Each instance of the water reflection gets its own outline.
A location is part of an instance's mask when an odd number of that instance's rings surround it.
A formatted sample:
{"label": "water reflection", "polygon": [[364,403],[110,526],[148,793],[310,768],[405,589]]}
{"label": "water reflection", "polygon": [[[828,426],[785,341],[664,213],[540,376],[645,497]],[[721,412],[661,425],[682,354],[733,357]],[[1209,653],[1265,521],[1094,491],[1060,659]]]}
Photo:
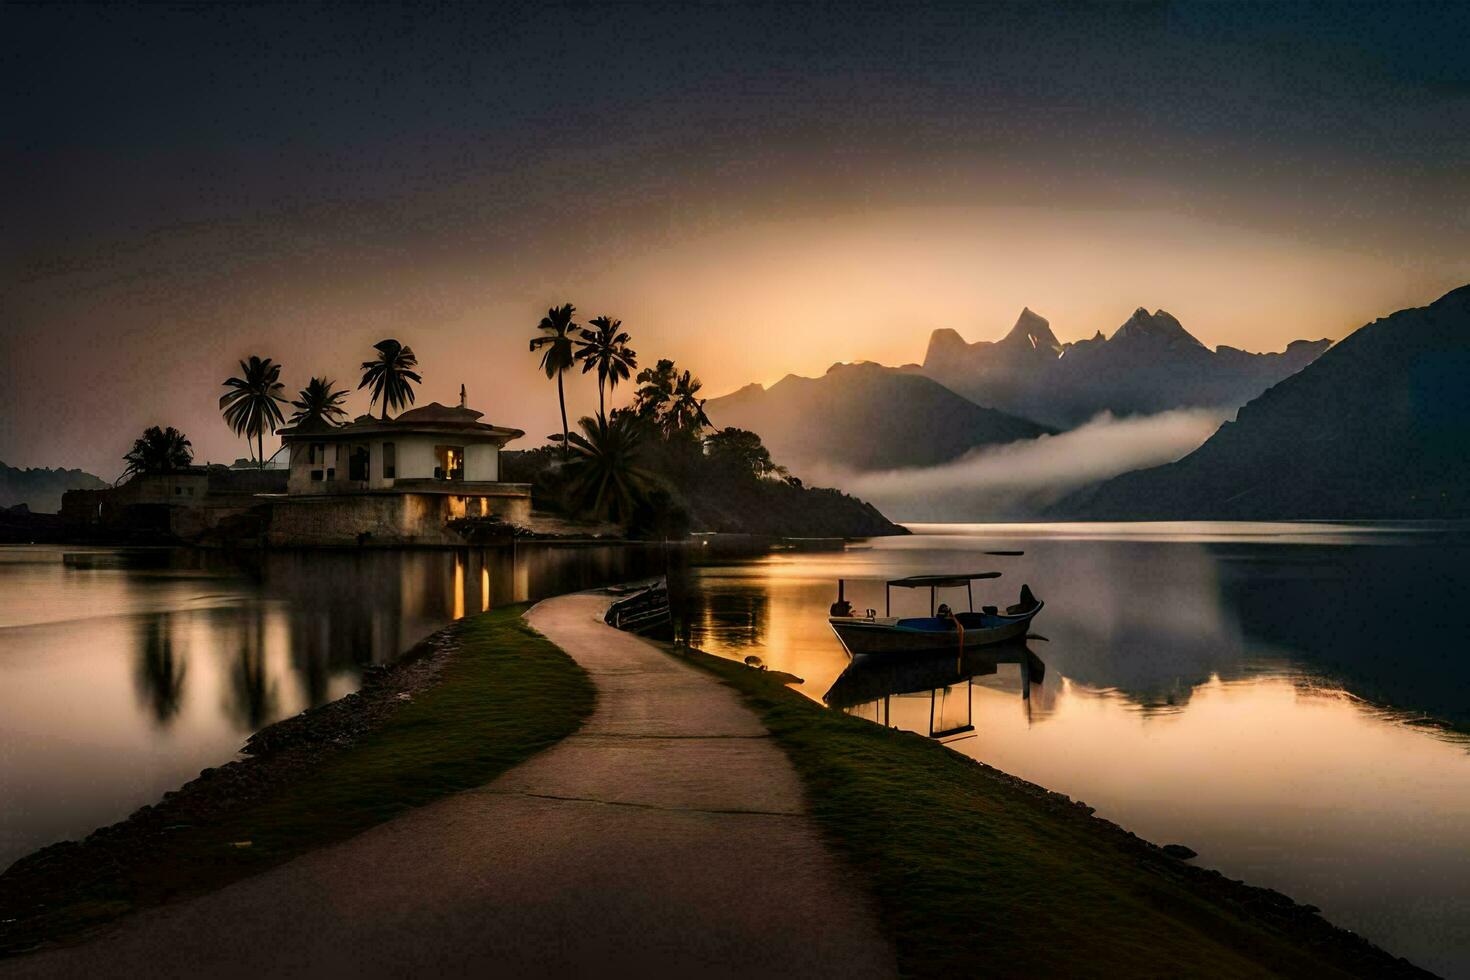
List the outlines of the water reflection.
{"label": "water reflection", "polygon": [[1040,684],[1045,677],[1046,665],[1022,643],[968,651],[956,656],[867,658],[851,661],[823,696],[824,704],[884,725],[893,725],[892,698],[918,696],[930,704],[926,734],[931,738],[944,739],[974,731],[972,686],[976,677],[998,674],[1001,664],[1016,664],[1022,682],[1018,694],[1029,709],[1033,682]]}
{"label": "water reflection", "polygon": [[386,662],[451,619],[512,603],[663,571],[663,552],[627,546],[576,547],[532,545],[517,548],[407,551],[270,552],[233,555],[200,551],[0,547],[0,746],[0,865],[47,842],[84,833],[118,819],[210,766],[232,759],[249,731],[355,690],[367,665]]}
{"label": "water reflection", "polygon": [[[1457,939],[1470,933],[1470,661],[1465,660],[1462,610],[1470,606],[1470,537],[1464,526],[1222,525],[1010,526],[954,528],[879,541],[839,554],[784,554],[690,570],[679,585],[691,644],[736,659],[755,654],[771,667],[805,678],[796,690],[874,720],[924,734],[974,726],[948,741],[957,751],[1092,804],[1101,814],[1150,839],[1188,843],[1206,865],[1320,906],[1330,918],[1441,974],[1470,976],[1470,949]],[[1025,581],[1048,605],[1032,629],[1050,639],[1027,644],[1046,664],[1039,676],[1029,660],[969,673],[875,680],[868,689],[825,623],[839,577],[854,607],[882,606],[883,581],[913,574],[969,572],[989,567],[1005,575],[977,604],[1004,601]],[[758,628],[725,611],[761,609]],[[986,555],[991,550],[1023,550],[1020,556]]]}
{"label": "water reflection", "polygon": [[278,686],[267,665],[264,612],[257,606],[237,618],[242,621],[231,632],[236,638],[237,648],[229,673],[229,684],[224,704],[225,710],[242,732],[253,732],[278,716]]}
{"label": "water reflection", "polygon": [[157,725],[166,728],[178,714],[183,702],[183,692],[187,666],[185,656],[175,648],[170,614],[152,613],[143,616],[136,632],[138,637],[135,679],[139,700],[148,706]]}

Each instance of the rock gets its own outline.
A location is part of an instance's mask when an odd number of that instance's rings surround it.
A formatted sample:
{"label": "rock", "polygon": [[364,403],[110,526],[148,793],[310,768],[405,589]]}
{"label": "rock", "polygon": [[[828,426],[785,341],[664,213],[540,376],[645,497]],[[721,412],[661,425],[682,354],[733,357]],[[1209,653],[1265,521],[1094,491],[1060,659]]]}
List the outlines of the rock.
{"label": "rock", "polygon": [[1197,857],[1197,852],[1190,848],[1184,845],[1176,843],[1171,843],[1162,846],[1161,850],[1168,856],[1181,860],[1189,860]]}

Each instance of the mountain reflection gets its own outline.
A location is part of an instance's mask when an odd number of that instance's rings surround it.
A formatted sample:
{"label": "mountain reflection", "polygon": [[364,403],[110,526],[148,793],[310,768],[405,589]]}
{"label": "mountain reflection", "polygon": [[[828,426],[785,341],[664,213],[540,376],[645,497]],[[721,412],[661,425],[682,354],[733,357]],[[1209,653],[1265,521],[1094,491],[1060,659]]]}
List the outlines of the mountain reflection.
{"label": "mountain reflection", "polygon": [[1284,546],[1273,548],[1214,545],[1210,550],[1218,568],[1218,596],[1247,644],[1284,653],[1375,704],[1426,713],[1462,727],[1470,726],[1470,664],[1463,655],[1464,629],[1457,612],[1470,607],[1470,577],[1464,573],[1470,552],[1465,535],[1449,535],[1429,547],[1404,548],[1367,545],[1306,548]]}
{"label": "mountain reflection", "polygon": [[153,613],[143,616],[137,627],[137,649],[134,676],[139,699],[148,708],[159,727],[168,728],[182,708],[187,663],[182,654],[176,652],[172,630],[171,614],[166,613]]}

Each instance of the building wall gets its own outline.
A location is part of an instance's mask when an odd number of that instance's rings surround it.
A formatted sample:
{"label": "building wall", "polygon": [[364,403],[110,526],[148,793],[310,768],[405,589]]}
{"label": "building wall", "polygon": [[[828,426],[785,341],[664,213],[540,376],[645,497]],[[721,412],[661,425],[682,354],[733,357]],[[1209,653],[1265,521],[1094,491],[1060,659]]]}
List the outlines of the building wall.
{"label": "building wall", "polygon": [[462,543],[445,525],[446,498],[433,495],[403,494],[377,495],[328,495],[288,498],[273,502],[268,541],[273,546],[329,547],[365,545],[388,546],[437,545]]}
{"label": "building wall", "polygon": [[320,495],[273,500],[268,542],[276,547],[419,546],[463,546],[466,540],[447,525],[449,520],[466,516],[480,516],[483,502],[484,513],[510,523],[525,524],[530,522],[531,503],[528,491],[459,498],[453,495],[408,493],[384,494]]}
{"label": "building wall", "polygon": [[397,477],[403,479],[433,479],[436,464],[434,449],[442,437],[424,436],[410,436],[395,440],[397,456]]}
{"label": "building wall", "polygon": [[499,447],[492,443],[481,443],[466,447],[465,480],[472,481],[495,482],[499,480]]}
{"label": "building wall", "polygon": [[[391,489],[398,479],[432,480],[438,463],[435,447],[442,445],[460,445],[465,451],[464,479],[468,481],[495,482],[499,480],[499,448],[493,441],[475,442],[450,434],[426,434],[422,435],[396,435],[391,438],[372,437],[361,443],[348,441],[334,442],[319,440],[325,445],[327,463],[308,463],[312,441],[309,437],[291,443],[288,492],[294,494],[321,494],[370,489],[376,490]],[[353,445],[367,444],[369,448],[368,480],[363,481],[350,480],[350,456]],[[386,442],[394,443],[395,451],[395,475],[392,479],[383,475]],[[313,481],[310,476],[312,469],[329,469],[335,474],[332,480]]]}

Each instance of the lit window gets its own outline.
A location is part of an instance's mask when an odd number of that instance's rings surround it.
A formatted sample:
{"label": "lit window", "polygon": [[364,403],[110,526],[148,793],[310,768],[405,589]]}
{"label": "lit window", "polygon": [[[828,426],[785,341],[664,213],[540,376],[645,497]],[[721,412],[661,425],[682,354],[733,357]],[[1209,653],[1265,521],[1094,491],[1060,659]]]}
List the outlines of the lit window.
{"label": "lit window", "polygon": [[464,448],[456,446],[435,446],[436,459],[435,478],[446,480],[462,480],[464,473]]}

